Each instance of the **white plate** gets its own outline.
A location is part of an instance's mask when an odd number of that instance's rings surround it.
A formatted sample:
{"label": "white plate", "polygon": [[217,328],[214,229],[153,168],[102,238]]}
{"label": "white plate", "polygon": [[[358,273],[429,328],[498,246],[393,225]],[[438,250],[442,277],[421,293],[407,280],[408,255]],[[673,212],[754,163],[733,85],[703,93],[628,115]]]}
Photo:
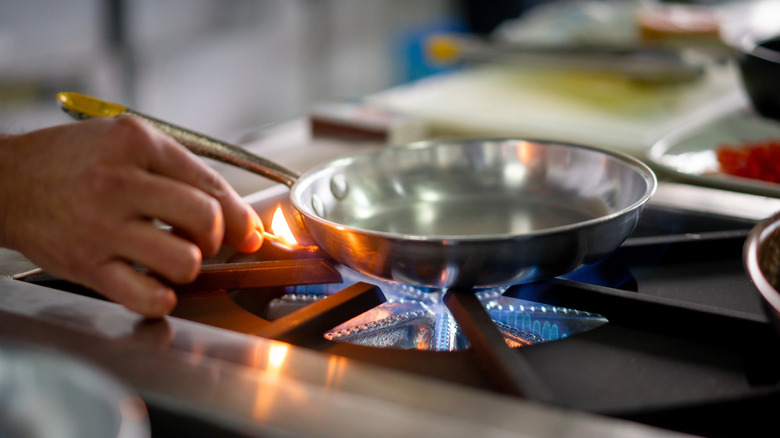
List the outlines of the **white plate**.
{"label": "white plate", "polygon": [[681,130],[661,139],[649,150],[648,157],[652,166],[675,175],[688,182],[715,187],[780,198],[780,184],[727,175],[720,172],[715,149],[725,145],[737,146],[746,141],[756,141],[774,139],[780,140],[780,122],[759,117],[749,109],[740,109],[724,116],[690,128]]}

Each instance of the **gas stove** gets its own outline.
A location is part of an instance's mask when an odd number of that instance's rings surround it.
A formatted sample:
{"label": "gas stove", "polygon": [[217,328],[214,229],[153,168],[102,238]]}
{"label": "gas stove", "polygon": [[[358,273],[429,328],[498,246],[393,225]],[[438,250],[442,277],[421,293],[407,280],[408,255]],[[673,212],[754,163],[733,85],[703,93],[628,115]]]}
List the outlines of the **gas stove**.
{"label": "gas stove", "polygon": [[[256,255],[238,255],[226,248],[206,264],[197,281],[178,290],[179,304],[170,318],[147,321],[84,289],[39,272],[0,278],[0,337],[65,352],[101,366],[140,394],[148,408],[153,436],[473,436],[677,436],[685,434],[713,437],[744,436],[771,428],[774,409],[780,405],[780,346],[741,263],[742,243],[755,222],[780,208],[779,200],[664,182],[646,208],[634,233],[614,254],[599,263],[545,282],[463,291],[424,290],[368,278],[338,265],[322,253],[286,250],[267,243]],[[246,196],[267,224],[277,206],[287,207],[287,188],[271,186]]]}

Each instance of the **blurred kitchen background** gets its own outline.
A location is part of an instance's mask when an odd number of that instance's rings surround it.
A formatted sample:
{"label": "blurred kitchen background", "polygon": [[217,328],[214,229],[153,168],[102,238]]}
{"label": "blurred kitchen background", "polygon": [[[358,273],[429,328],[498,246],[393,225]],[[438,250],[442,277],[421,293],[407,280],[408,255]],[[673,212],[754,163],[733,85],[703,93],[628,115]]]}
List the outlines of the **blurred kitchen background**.
{"label": "blurred kitchen background", "polygon": [[409,65],[416,35],[437,27],[457,27],[459,5],[447,0],[395,0],[391,1],[333,0],[40,0],[13,1],[0,1],[0,130],[19,132],[67,121],[54,102],[54,92],[65,90],[81,91],[128,104],[147,113],[223,138],[235,137],[243,131],[304,114],[311,102],[358,97],[409,80],[415,67]]}
{"label": "blurred kitchen background", "polygon": [[14,133],[68,120],[55,106],[54,92],[64,90],[81,91],[133,105],[137,109],[217,136],[230,137],[243,130],[302,115],[311,101],[359,96],[405,81],[403,40],[424,29],[452,19],[451,1],[271,0],[43,0],[0,1],[0,128]]}
{"label": "blurred kitchen background", "polygon": [[[305,115],[312,103],[361,97],[438,72],[422,58],[420,45],[425,35],[440,30],[458,30],[482,35],[490,33],[502,19],[515,17],[538,3],[549,4],[553,1],[351,0],[6,0],[0,1],[0,131],[19,132],[68,121],[55,104],[54,93],[64,90],[78,91],[121,102],[141,111],[227,140],[236,140],[250,130]],[[646,2],[612,2],[618,9]],[[706,6],[744,2],[701,2]]]}

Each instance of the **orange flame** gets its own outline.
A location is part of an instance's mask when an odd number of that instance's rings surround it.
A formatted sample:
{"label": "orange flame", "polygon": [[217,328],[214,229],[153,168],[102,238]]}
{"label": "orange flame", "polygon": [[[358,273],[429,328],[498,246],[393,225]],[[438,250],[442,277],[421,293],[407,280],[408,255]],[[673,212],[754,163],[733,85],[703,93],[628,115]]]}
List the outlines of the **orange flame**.
{"label": "orange flame", "polygon": [[273,215],[271,225],[271,232],[263,231],[263,236],[276,245],[282,248],[290,250],[301,250],[313,252],[318,251],[319,248],[315,245],[304,246],[299,244],[288,223],[285,217],[281,206],[278,206]]}
{"label": "orange flame", "polygon": [[279,206],[274,213],[271,225],[271,230],[282,243],[290,247],[294,247],[298,245],[298,243],[283,213],[281,206]]}

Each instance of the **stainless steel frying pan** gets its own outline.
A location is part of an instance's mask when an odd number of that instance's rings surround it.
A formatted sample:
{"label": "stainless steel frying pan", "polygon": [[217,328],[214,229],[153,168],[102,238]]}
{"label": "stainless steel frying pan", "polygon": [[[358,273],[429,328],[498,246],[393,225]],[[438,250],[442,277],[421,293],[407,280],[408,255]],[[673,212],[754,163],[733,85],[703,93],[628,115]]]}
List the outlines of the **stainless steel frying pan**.
{"label": "stainless steel frying pan", "polygon": [[642,162],[624,154],[573,144],[511,139],[428,141],[390,147],[337,160],[310,170],[302,175],[256,156],[240,148],[166,123],[116,104],[73,93],[60,93],[57,98],[65,111],[77,118],[131,116],[146,120],[190,148],[194,153],[244,168],[291,187],[290,201],[297,213],[296,221],[306,229],[320,248],[342,264],[373,277],[433,288],[476,287],[529,282],[557,276],[598,260],[614,251],[634,229],[644,204],[652,197],[657,183],[653,172]]}

